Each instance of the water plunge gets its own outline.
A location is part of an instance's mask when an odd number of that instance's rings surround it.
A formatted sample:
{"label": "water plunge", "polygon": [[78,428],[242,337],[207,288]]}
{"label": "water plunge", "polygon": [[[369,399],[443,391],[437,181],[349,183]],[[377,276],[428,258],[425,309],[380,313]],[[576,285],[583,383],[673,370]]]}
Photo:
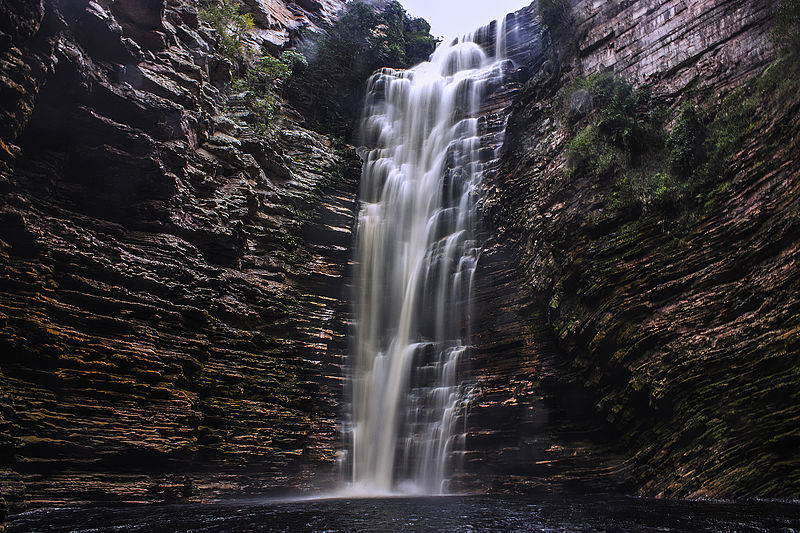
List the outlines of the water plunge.
{"label": "water plunge", "polygon": [[[435,494],[446,493],[448,480],[463,447],[463,424],[469,389],[459,378],[459,368],[469,351],[472,284],[479,251],[475,233],[476,190],[486,163],[494,158],[493,150],[484,148],[478,114],[485,95],[502,84],[504,70],[511,66],[503,58],[506,46],[505,23],[498,24],[437,48],[430,61],[405,71],[382,69],[369,80],[362,131],[364,143],[361,206],[357,231],[356,319],[354,352],[350,365],[351,412],[348,462],[353,490],[369,494],[383,494],[397,491]],[[475,43],[488,41],[489,51]]]}

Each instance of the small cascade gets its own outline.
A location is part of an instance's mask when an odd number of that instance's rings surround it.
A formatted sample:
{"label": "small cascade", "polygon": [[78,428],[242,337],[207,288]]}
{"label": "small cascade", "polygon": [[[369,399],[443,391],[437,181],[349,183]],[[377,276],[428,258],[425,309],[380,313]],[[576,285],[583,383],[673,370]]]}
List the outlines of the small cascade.
{"label": "small cascade", "polygon": [[479,248],[476,238],[476,193],[485,165],[494,158],[494,151],[483,146],[479,110],[486,94],[499,88],[511,61],[504,61],[505,23],[501,22],[448,44],[441,44],[427,62],[405,71],[386,69],[376,72],[369,81],[362,128],[364,145],[360,212],[357,231],[356,317],[354,351],[350,364],[351,418],[346,425],[350,444],[346,463],[351,474],[351,491],[374,495],[401,492],[440,494],[448,491],[448,481],[464,448],[464,418],[469,389],[459,378],[459,370],[470,350],[471,295]]}
{"label": "small cascade", "polygon": [[501,61],[507,57],[507,21],[508,17],[503,17],[496,23],[497,31],[495,41],[495,61]]}

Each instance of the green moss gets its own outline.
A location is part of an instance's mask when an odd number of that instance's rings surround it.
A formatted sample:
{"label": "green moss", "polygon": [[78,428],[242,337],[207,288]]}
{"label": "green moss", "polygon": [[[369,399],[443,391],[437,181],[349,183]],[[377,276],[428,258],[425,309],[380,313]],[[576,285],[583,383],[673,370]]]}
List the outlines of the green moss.
{"label": "green moss", "polygon": [[783,0],[774,11],[774,24],[771,32],[771,36],[776,46],[787,54],[792,55],[797,55],[800,51],[800,0]]}

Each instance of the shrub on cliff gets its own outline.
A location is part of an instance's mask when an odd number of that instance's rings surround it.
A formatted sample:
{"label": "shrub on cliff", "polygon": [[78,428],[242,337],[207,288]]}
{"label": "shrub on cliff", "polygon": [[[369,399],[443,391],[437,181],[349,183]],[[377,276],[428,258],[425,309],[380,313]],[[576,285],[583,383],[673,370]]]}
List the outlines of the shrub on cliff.
{"label": "shrub on cliff", "polygon": [[776,45],[785,52],[795,56],[800,55],[800,0],[785,0],[778,5],[775,11],[774,19],[774,23],[771,36]]}
{"label": "shrub on cliff", "polygon": [[254,27],[252,16],[240,12],[241,4],[239,0],[210,0],[200,11],[200,16],[219,34],[218,51],[231,61],[234,71],[231,81],[231,88],[244,99],[247,111],[242,116],[254,131],[261,134],[266,134],[272,122],[274,113],[277,89],[297,71],[307,67],[307,62],[302,54],[292,51],[284,51],[279,58],[272,56],[268,50],[263,49],[259,52],[251,49],[246,49],[244,45],[246,33]]}
{"label": "shrub on cliff", "polygon": [[696,105],[693,101],[684,105],[681,110],[676,123],[666,141],[666,146],[669,151],[671,170],[677,176],[684,179],[691,177],[697,168],[706,162],[707,156],[704,144],[707,135],[704,127],[697,113]]}
{"label": "shrub on cliff", "polygon": [[242,76],[234,78],[233,83],[234,89],[244,96],[250,112],[246,120],[253,130],[261,134],[266,134],[272,122],[275,109],[275,94],[277,86],[289,79],[297,71],[301,71],[307,67],[307,62],[304,56],[294,51],[284,51],[279,58],[275,58],[264,50],[259,57],[251,61],[246,67]]}
{"label": "shrub on cliff", "polygon": [[292,105],[303,114],[309,127],[319,131],[347,137],[353,133],[355,124],[361,113],[366,81],[373,72],[381,67],[407,68],[428,58],[435,46],[429,24],[423,19],[409,17],[398,1],[391,1],[382,10],[363,2],[349,3],[337,21],[328,28],[325,34],[308,34],[299,49],[308,59],[308,67],[302,74],[295,76],[287,86],[286,93]]}
{"label": "shrub on cliff", "polygon": [[210,0],[201,8],[199,13],[202,19],[208,23],[218,34],[220,51],[229,58],[234,60],[243,54],[242,40],[246,32],[255,27],[252,15],[240,13],[240,0]]}
{"label": "shrub on cliff", "polygon": [[647,87],[637,89],[623,79],[610,73],[597,73],[585,78],[577,79],[565,88],[562,98],[562,116],[571,131],[566,148],[566,158],[572,175],[584,175],[604,180],[614,180],[613,204],[620,208],[637,207],[645,209],[674,202],[677,196],[675,180],[662,166],[664,147],[664,134],[661,128],[661,119],[658,108],[654,108],[652,98]]}
{"label": "shrub on cliff", "polygon": [[708,208],[730,184],[730,164],[741,150],[770,127],[764,121],[765,109],[795,103],[800,77],[800,63],[797,50],[784,50],[784,53],[760,75],[730,93],[720,102],[713,96],[685,103],[677,114],[671,128],[667,126],[668,110],[657,106],[646,89],[634,89],[627,81],[608,73],[598,73],[574,81],[562,90],[559,114],[567,129],[565,153],[569,175],[611,183],[610,206],[627,212],[658,211],[666,217],[677,217],[693,212],[699,213]]}

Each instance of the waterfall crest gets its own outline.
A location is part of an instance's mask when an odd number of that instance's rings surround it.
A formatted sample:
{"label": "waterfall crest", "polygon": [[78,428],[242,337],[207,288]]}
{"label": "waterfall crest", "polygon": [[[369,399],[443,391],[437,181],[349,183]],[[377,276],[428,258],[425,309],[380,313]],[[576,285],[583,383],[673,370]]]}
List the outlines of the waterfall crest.
{"label": "waterfall crest", "polygon": [[[484,95],[498,87],[510,62],[505,61],[505,22],[438,47],[429,61],[407,70],[380,69],[369,81],[362,131],[364,144],[360,210],[357,233],[356,317],[354,351],[350,364],[351,417],[348,428],[349,444],[348,466],[352,473],[352,490],[370,494],[401,492],[439,494],[448,491],[448,479],[463,448],[464,432],[462,426],[469,390],[458,378],[459,367],[469,350],[472,282],[480,249],[475,236],[477,190],[485,164],[494,158],[493,151],[482,146],[479,112]],[[475,43],[488,41],[491,51]]]}

